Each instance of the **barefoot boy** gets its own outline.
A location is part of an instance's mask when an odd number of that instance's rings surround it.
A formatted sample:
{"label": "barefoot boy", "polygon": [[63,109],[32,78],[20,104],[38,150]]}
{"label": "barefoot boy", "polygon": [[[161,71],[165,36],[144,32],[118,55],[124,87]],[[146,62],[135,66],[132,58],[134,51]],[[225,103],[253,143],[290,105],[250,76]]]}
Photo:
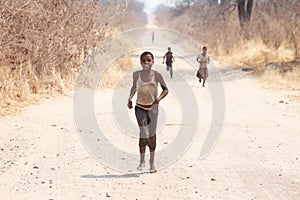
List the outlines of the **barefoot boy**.
{"label": "barefoot boy", "polygon": [[[135,109],[135,113],[138,125],[140,129],[139,149],[140,153],[140,162],[137,169],[142,171],[145,166],[145,154],[146,146],[148,146],[150,150],[150,173],[155,173],[156,169],[154,163],[154,158],[156,146],[156,132],[158,112],[158,105],[161,100],[168,94],[168,89],[166,84],[161,74],[158,72],[151,69],[154,62],[154,55],[150,52],[143,52],[140,57],[140,63],[142,67],[142,70],[135,71],[133,74],[133,84],[130,93],[127,105],[129,109],[133,108],[132,103],[132,99],[136,92],[137,93],[137,97]],[[157,96],[158,82],[162,89],[161,95]]]}
{"label": "barefoot boy", "polygon": [[198,60],[196,61],[200,63],[199,68],[197,74],[198,79],[199,77],[199,81],[201,84],[201,79],[203,79],[203,83],[202,85],[204,88],[206,80],[208,76],[208,71],[207,64],[211,63],[210,62],[210,57],[208,53],[207,52],[207,47],[204,46],[202,49],[202,54],[199,55],[196,60]]}
{"label": "barefoot boy", "polygon": [[172,80],[173,74],[173,62],[175,62],[175,58],[174,58],[172,50],[171,52],[171,47],[168,47],[168,50],[163,57],[163,61],[162,64],[164,64],[166,58],[166,61],[167,71],[170,71],[170,76]]}

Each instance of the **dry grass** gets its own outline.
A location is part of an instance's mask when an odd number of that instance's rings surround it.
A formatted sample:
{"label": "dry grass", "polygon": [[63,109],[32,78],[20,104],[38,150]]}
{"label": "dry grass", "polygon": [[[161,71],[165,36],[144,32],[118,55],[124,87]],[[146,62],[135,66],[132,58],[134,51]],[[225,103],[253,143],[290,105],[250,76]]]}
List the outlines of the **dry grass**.
{"label": "dry grass", "polygon": [[121,57],[113,62],[107,69],[103,74],[98,84],[98,89],[114,88],[119,82],[122,77],[130,70],[136,67],[133,63],[131,59],[131,54],[127,54],[122,56]]}
{"label": "dry grass", "polygon": [[254,71],[254,72],[258,78],[258,79],[262,84],[265,88],[273,90],[280,91],[291,100],[295,100],[299,102],[300,102],[300,87],[299,83],[300,71],[300,61],[293,61],[291,62],[269,63],[269,64],[262,66],[256,67]]}
{"label": "dry grass", "polygon": [[[254,7],[250,25],[245,29],[241,29],[237,13],[235,1],[227,1],[228,3],[223,6],[211,7],[204,2],[199,1],[189,8],[185,8],[179,12],[176,10],[169,14],[162,10],[158,15],[159,21],[161,26],[166,26],[189,35],[203,45],[208,46],[209,51],[213,58],[223,63],[234,67],[249,66],[254,68],[255,75],[265,81],[270,81],[269,84],[274,84],[274,86],[285,84],[286,85],[291,85],[285,88],[299,89],[299,64],[291,64],[300,59],[300,36],[299,32],[300,22],[300,1],[275,1],[268,0],[264,1],[257,1]],[[291,70],[284,72],[279,68],[284,65],[288,65]],[[270,70],[269,63],[277,63],[278,67]]]}
{"label": "dry grass", "polygon": [[254,73],[259,76],[260,80],[276,88],[280,88],[292,90],[296,90],[300,91],[299,79],[300,75],[300,61],[294,61],[290,62],[278,63],[273,62],[263,66],[260,66],[256,68],[254,68]]}
{"label": "dry grass", "polygon": [[221,55],[216,56],[215,59],[233,66],[241,66],[245,65],[249,66],[253,66],[261,64],[263,65],[268,63],[271,62],[287,62],[293,60],[293,51],[289,49],[282,46],[276,49],[268,46],[265,44],[260,40],[251,40],[249,41],[245,41],[235,48],[229,53],[225,55],[219,54]]}
{"label": "dry grass", "polygon": [[[124,28],[130,28],[124,25],[126,20],[131,20],[133,26],[136,17],[133,13],[138,9],[140,5],[129,4],[124,4],[125,1],[121,1],[116,4],[106,2],[102,5],[99,5],[99,1],[88,1],[74,0],[70,1],[56,0],[51,1],[45,0],[22,0],[18,1],[10,0],[0,1],[0,107],[0,117],[5,116],[19,112],[20,108],[31,103],[38,103],[41,99],[55,95],[68,93],[72,88],[78,72],[83,61],[90,53],[95,46],[101,41]],[[141,23],[138,19],[136,23]]]}

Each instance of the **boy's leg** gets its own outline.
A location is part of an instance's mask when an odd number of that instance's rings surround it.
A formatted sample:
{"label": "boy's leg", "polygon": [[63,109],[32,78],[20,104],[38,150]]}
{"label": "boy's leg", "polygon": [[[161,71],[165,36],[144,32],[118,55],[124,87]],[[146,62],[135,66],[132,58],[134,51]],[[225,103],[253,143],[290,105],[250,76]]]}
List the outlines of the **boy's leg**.
{"label": "boy's leg", "polygon": [[171,65],[170,70],[170,74],[172,80],[173,74],[173,70]]}
{"label": "boy's leg", "polygon": [[138,167],[136,168],[139,170],[143,170],[145,166],[145,156],[146,146],[148,145],[149,129],[148,125],[144,125],[146,126],[142,126],[138,127],[140,128],[140,137],[139,142],[140,158],[140,162]]}
{"label": "boy's leg", "polygon": [[150,164],[150,173],[156,173],[157,171],[155,167],[154,162],[155,151],[150,151],[150,162],[149,160]]}
{"label": "boy's leg", "polygon": [[136,168],[139,170],[143,170],[143,169],[145,166],[145,154],[146,146],[141,146],[139,147],[140,151],[140,163],[138,167]]}
{"label": "boy's leg", "polygon": [[201,86],[205,87],[205,83],[208,76],[208,69],[206,67],[204,76],[203,81],[203,85]]}
{"label": "boy's leg", "polygon": [[150,167],[150,173],[156,173],[157,170],[156,170],[154,162],[155,161],[154,157],[155,158],[156,140],[156,135],[155,135],[149,138],[150,157],[150,161],[149,159]]}
{"label": "boy's leg", "polygon": [[166,61],[167,71],[171,70],[169,69],[171,68],[170,63],[169,61]]}
{"label": "boy's leg", "polygon": [[155,173],[156,171],[156,169],[154,163],[155,152],[156,146],[156,129],[157,125],[158,111],[158,107],[157,110],[153,110],[149,111],[149,115],[151,119],[151,121],[149,125],[149,134],[148,144],[150,151],[150,161],[149,159],[150,167],[150,173]]}
{"label": "boy's leg", "polygon": [[143,170],[143,169],[145,165],[145,152],[146,146],[148,143],[149,132],[149,128],[147,119],[149,114],[149,111],[147,111],[141,108],[136,106],[135,109],[135,113],[136,117],[140,130],[139,148],[140,152],[140,163],[138,167],[136,168],[139,170]]}

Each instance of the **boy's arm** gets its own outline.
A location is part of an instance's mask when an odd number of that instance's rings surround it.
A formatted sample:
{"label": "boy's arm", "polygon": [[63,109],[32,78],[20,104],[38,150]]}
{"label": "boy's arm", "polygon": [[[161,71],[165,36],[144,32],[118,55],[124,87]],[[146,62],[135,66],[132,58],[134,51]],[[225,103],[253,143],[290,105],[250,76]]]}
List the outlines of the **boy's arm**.
{"label": "boy's arm", "polygon": [[132,99],[134,96],[136,92],[136,85],[138,77],[138,72],[134,72],[133,75],[133,84],[130,90],[130,94],[128,100],[127,106],[130,110],[133,106],[132,105]]}
{"label": "boy's arm", "polygon": [[163,57],[163,61],[162,64],[164,64],[165,59],[166,55],[166,53]]}
{"label": "boy's arm", "polygon": [[209,56],[208,59],[205,61],[201,60],[203,61],[200,60],[200,55],[199,55],[196,60],[197,60],[197,62],[201,63],[199,64],[205,63],[209,63]]}
{"label": "boy's arm", "polygon": [[159,72],[155,72],[156,80],[160,83],[162,90],[161,94],[159,96],[153,104],[158,104],[168,93],[168,88],[162,76]]}
{"label": "boy's arm", "polygon": [[200,60],[199,56],[197,56],[196,61],[200,63],[200,61],[199,58]]}

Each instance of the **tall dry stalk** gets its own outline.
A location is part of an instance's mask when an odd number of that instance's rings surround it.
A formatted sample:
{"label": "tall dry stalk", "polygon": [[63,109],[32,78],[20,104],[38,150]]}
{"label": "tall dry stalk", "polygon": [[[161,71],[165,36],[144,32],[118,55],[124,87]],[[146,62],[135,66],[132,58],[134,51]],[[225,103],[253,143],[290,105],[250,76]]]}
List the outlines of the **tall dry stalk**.
{"label": "tall dry stalk", "polygon": [[28,101],[36,94],[43,94],[55,91],[62,93],[67,88],[72,85],[76,75],[76,72],[89,52],[102,40],[109,36],[118,29],[123,29],[120,25],[129,20],[134,21],[134,15],[129,19],[124,18],[129,12],[133,12],[134,6],[131,11],[125,1],[111,2],[112,1],[76,0],[21,0],[17,1],[13,0],[0,1],[0,103],[2,109],[21,102]]}

